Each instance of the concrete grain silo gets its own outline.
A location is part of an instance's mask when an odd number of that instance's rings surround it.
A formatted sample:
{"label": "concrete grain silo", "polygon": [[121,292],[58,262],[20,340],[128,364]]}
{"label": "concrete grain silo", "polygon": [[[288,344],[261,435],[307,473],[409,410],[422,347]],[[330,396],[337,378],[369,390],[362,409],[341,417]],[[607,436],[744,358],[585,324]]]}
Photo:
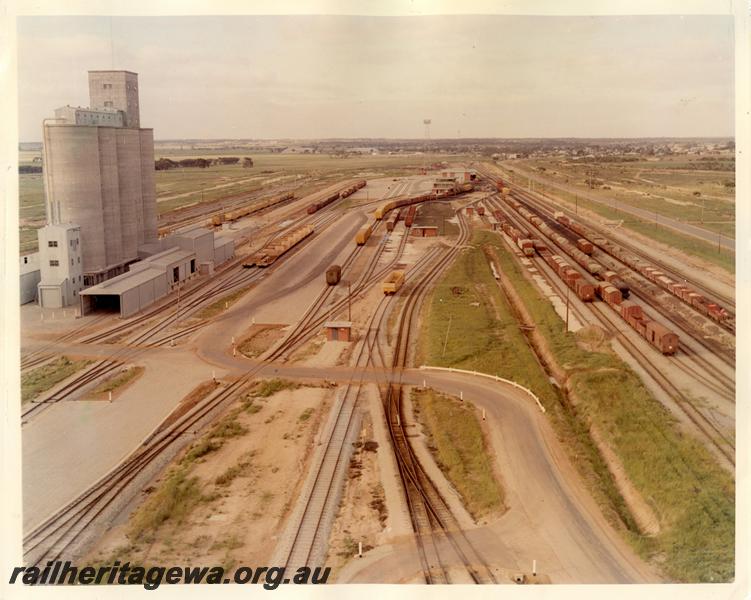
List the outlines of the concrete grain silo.
{"label": "concrete grain silo", "polygon": [[157,207],[155,191],[154,168],[154,148],[153,129],[142,129],[139,129],[140,140],[141,170],[141,188],[143,215],[143,243],[152,243],[156,241],[158,237],[157,222]]}
{"label": "concrete grain silo", "polygon": [[56,110],[56,118],[44,121],[44,175],[48,224],[76,223],[80,229],[84,284],[93,285],[126,271],[128,264],[138,259],[138,246],[157,240],[157,213],[155,196],[153,130],[140,128],[140,115],[137,74],[126,71],[89,71],[89,81],[91,108],[66,107]]}

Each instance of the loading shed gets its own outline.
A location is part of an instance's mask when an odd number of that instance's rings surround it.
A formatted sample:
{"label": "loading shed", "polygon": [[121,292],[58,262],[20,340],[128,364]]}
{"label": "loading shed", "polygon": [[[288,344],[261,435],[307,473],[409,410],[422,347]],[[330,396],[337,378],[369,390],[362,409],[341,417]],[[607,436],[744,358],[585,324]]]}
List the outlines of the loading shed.
{"label": "loading shed", "polygon": [[178,247],[174,247],[130,265],[128,272],[83,290],[79,293],[82,315],[95,311],[118,312],[121,318],[127,318],[137,313],[166,295],[176,287],[179,283],[198,275],[198,265],[194,253],[182,250]]}
{"label": "loading shed", "polygon": [[168,288],[166,271],[155,266],[134,271],[130,271],[79,292],[82,316],[94,311],[118,312],[121,318],[126,318],[135,314],[167,294]]}

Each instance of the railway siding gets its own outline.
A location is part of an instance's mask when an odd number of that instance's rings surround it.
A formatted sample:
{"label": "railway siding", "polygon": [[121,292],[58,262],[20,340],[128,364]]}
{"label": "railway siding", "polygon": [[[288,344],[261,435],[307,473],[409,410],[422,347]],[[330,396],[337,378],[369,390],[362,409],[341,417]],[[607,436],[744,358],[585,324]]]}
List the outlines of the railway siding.
{"label": "railway siding", "polygon": [[[664,560],[663,568],[669,576],[681,581],[726,581],[732,577],[733,519],[734,486],[731,475],[722,469],[703,445],[678,431],[673,420],[659,402],[654,399],[635,373],[613,355],[600,352],[587,352],[579,346],[575,335],[564,332],[559,318],[526,278],[517,263],[496,236],[491,243],[495,246],[505,275],[509,277],[534,319],[537,328],[548,341],[552,353],[568,371],[567,389],[577,405],[572,424],[580,435],[590,439],[589,426],[594,425],[622,463],[626,476],[659,517],[661,531],[652,537],[640,535],[636,526],[623,531],[627,538],[645,558],[661,555]],[[492,235],[484,232],[483,237],[492,239]]]}

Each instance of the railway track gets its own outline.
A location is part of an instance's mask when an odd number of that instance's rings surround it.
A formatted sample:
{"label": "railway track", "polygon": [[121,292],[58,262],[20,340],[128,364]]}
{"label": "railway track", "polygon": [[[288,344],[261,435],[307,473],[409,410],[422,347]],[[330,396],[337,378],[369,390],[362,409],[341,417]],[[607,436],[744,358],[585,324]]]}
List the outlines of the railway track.
{"label": "railway track", "polygon": [[[243,269],[236,260],[234,265],[224,270],[225,277],[206,281],[193,288],[188,300],[180,306],[175,298],[176,310],[127,339],[127,347],[118,350],[107,359],[98,361],[43,401],[34,403],[22,413],[22,422],[37,416],[52,405],[67,399],[80,390],[98,379],[116,371],[127,361],[132,361],[149,348],[171,344],[176,339],[180,339],[203,327],[208,323],[191,324],[177,332],[165,333],[168,328],[199,309],[218,295],[226,294],[256,281],[283,263],[279,262],[262,272],[259,268]],[[123,334],[163,313],[171,304],[160,307],[130,322],[85,339],[84,343],[101,342]],[[319,223],[329,223],[336,218],[332,215],[316,217]],[[301,249],[297,248],[288,255],[289,257]]]}
{"label": "railway track", "polygon": [[[291,542],[283,549],[279,558],[287,567],[312,566],[326,558],[323,554],[328,531],[338,504],[336,482],[341,480],[345,471],[348,454],[342,453],[351,430],[352,415],[359,397],[360,379],[353,394],[350,382],[335,410],[334,423],[329,430],[325,448],[314,468],[314,473],[306,491],[302,510],[295,517]],[[414,453],[409,454],[402,444],[400,455],[411,461],[405,469],[405,489],[413,520],[423,572],[427,582],[449,582],[448,574],[441,562],[439,546],[447,542],[461,559],[474,582],[494,581],[494,576],[488,567],[486,574],[479,573],[477,565],[481,564],[468,541],[458,530],[458,525],[432,483],[422,469],[416,466]],[[450,250],[435,249],[427,254],[408,271],[407,283],[417,280],[408,298],[414,298],[402,313],[406,329],[401,327],[399,340],[408,341],[408,331],[415,313],[429,285],[442,271],[469,236],[463,221],[463,233],[459,242]],[[381,372],[386,373],[388,366],[379,342],[379,338],[387,318],[388,297],[383,295],[372,315],[355,360],[355,366],[382,365]],[[393,390],[401,390],[401,386],[387,383],[387,395]],[[395,352],[394,359],[399,363],[406,354]],[[389,412],[394,403],[386,400],[384,406]],[[370,264],[374,269],[380,252]],[[420,503],[415,500],[415,494],[422,494]],[[362,279],[367,277],[369,269],[365,269]],[[469,556],[474,554],[474,562]]]}
{"label": "railway track", "polygon": [[401,371],[408,363],[410,337],[415,324],[417,312],[431,286],[455,257],[461,248],[468,241],[470,232],[465,220],[459,216],[460,235],[456,245],[441,255],[409,289],[401,309],[390,367],[391,374],[382,398],[387,423],[414,532],[424,579],[426,583],[451,583],[445,548],[449,548],[474,583],[498,583],[491,568],[467,538],[443,497],[418,460],[405,429],[406,423],[402,401]]}
{"label": "railway track", "polygon": [[[685,274],[634,246],[622,241],[612,242],[626,249],[630,253],[646,263],[654,265],[667,275],[677,281],[684,281],[714,302],[726,307],[730,315],[729,319],[725,323],[715,323],[734,334],[735,330],[734,322],[735,316],[733,308],[735,304],[734,299],[716,292],[695,279],[687,279]],[[534,206],[537,211],[543,211],[548,218],[552,217],[553,210],[541,200],[516,184],[511,184],[510,186],[518,198],[526,202],[528,207]],[[600,227],[587,223],[587,227],[606,237],[610,237],[609,233]],[[575,220],[580,219],[579,215],[574,215],[571,211],[557,205],[556,208]],[[606,254],[631,272],[634,270],[612,254]],[[685,304],[698,314],[703,315],[690,304]],[[684,302],[677,297],[677,301]]]}
{"label": "railway track", "polygon": [[[698,380],[707,387],[715,391],[725,399],[734,403],[735,389],[734,378],[728,374],[707,358],[701,355],[698,348],[702,348],[723,362],[727,368],[735,365],[731,357],[717,354],[717,349],[716,345],[708,343],[698,331],[679,315],[667,310],[657,299],[644,292],[640,285],[632,285],[631,293],[657,312],[660,316],[660,321],[670,328],[678,331],[681,335],[680,349],[684,355],[676,357],[674,362],[682,366],[688,375]],[[494,206],[501,208],[506,215],[519,227],[530,229],[526,221],[495,198],[492,202]],[[557,248],[557,244],[538,230],[534,229],[534,236],[543,239],[550,248]],[[571,239],[571,231],[566,238]],[[563,256],[566,252],[559,251]],[[555,230],[561,230],[560,226]]]}
{"label": "railway track", "polygon": [[[699,319],[718,327],[724,326],[708,318],[700,312],[652,282],[625,263],[617,257],[602,251],[598,247],[597,254],[593,254],[593,258],[603,264],[609,269],[621,273],[628,269],[628,275],[620,275],[627,279],[630,285],[632,293],[692,338],[694,342],[722,360],[728,365],[734,366],[736,353],[721,343],[705,339],[703,330],[669,305],[679,305],[689,308],[692,313],[698,315]],[[529,208],[546,221],[546,223],[558,233],[574,244],[579,236],[568,228],[559,224],[553,217],[550,210],[535,201],[528,194],[524,194],[523,198]],[[658,298],[658,294],[662,294],[665,298]],[[684,343],[684,347],[688,349],[688,345]]]}
{"label": "railway track", "polygon": [[49,343],[23,356],[21,360],[21,370],[23,371],[45,363],[57,355],[48,353],[58,344],[65,342],[74,340],[85,332],[108,318],[110,315],[99,315],[88,320],[81,325],[59,336]]}
{"label": "railway track", "polygon": [[[116,509],[115,505],[128,489],[143,484],[137,478],[170,450],[174,456],[184,444],[187,436],[205,425],[212,415],[219,413],[250,386],[253,379],[269,362],[265,361],[254,366],[240,378],[210,395],[186,413],[173,420],[168,416],[165,420],[169,425],[159,427],[140,448],[82,494],[35,527],[24,538],[24,552],[29,566],[41,564],[71,553],[94,524],[108,512]],[[107,361],[100,361],[84,381],[79,382],[81,388],[107,370]],[[302,338],[291,338],[276,350],[280,355],[305,342]],[[146,349],[129,349],[128,359]],[[151,335],[151,330],[138,335]],[[306,319],[312,319],[314,315],[308,315]]]}

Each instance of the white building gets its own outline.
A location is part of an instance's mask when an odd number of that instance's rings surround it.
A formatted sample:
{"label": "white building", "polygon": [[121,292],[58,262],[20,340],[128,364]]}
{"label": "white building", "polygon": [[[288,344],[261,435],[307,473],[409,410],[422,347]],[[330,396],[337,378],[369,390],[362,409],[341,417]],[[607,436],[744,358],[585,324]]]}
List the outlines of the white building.
{"label": "white building", "polygon": [[38,231],[39,247],[39,267],[41,280],[38,284],[38,294],[39,304],[44,308],[60,308],[79,302],[79,292],[84,288],[80,228],[75,224],[57,224],[44,226]]}
{"label": "white building", "polygon": [[20,278],[20,304],[24,304],[32,302],[37,298],[38,285],[40,279],[39,252],[20,256],[20,266],[19,270]]}

